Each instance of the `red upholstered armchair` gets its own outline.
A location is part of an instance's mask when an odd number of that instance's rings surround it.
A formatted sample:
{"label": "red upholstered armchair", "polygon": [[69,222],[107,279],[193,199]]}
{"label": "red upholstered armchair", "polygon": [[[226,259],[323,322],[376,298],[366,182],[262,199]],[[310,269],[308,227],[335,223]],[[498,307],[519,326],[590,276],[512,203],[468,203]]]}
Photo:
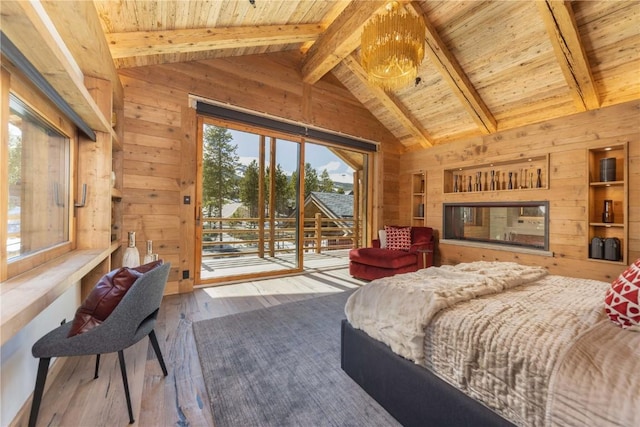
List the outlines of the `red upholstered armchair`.
{"label": "red upholstered armchair", "polygon": [[[396,245],[391,245],[382,249],[380,239],[373,240],[373,247],[352,249],[349,254],[350,261],[349,272],[353,277],[370,280],[402,273],[413,272],[433,265],[434,238],[432,227],[410,227],[410,242],[408,249],[395,249]],[[389,232],[389,228],[396,230],[409,227],[385,227]]]}

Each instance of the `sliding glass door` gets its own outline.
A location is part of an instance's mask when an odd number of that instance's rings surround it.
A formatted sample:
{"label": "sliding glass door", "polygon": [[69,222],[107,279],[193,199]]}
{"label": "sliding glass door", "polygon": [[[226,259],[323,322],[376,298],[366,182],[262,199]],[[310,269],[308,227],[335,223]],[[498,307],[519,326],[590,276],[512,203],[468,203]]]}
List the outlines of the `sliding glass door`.
{"label": "sliding glass door", "polygon": [[201,142],[198,209],[199,216],[196,220],[199,265],[197,284],[209,284],[300,271],[302,264],[300,249],[300,165],[302,161],[302,141],[282,136],[229,128],[208,119],[200,119]]}
{"label": "sliding glass door", "polygon": [[345,268],[348,249],[361,246],[366,239],[366,216],[369,203],[367,185],[369,174],[368,153],[316,140],[307,141],[304,137],[281,133],[218,118],[199,116],[198,126],[199,130],[196,232],[196,285],[209,285],[298,272],[305,268]]}

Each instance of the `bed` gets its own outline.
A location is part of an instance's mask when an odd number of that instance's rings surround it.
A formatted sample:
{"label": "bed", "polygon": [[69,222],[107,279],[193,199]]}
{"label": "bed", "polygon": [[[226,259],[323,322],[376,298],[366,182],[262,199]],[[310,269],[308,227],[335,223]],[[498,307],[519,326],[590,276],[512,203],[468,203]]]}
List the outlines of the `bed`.
{"label": "bed", "polygon": [[610,283],[547,274],[544,268],[497,262],[477,262],[424,269],[416,272],[375,280],[355,291],[345,306],[346,319],[342,325],[341,366],[357,383],[404,425],[491,426],[628,426],[640,424],[640,333],[622,329],[606,317],[603,302]]}

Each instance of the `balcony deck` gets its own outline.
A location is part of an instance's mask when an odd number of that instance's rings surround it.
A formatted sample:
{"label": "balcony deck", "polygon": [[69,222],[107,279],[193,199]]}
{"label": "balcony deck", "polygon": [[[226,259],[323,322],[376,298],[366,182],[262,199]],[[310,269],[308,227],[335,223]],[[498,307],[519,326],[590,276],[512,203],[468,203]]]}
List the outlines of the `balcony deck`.
{"label": "balcony deck", "polygon": [[[215,258],[207,257],[203,257],[202,261],[201,276],[203,280],[232,276],[292,269],[296,268],[296,254],[278,254],[274,257],[267,257],[261,258],[256,255],[244,255],[220,257]],[[348,257],[349,249],[340,249],[338,250],[326,250],[320,253],[310,252],[304,253],[304,272],[318,271],[329,269],[347,268],[349,261]]]}

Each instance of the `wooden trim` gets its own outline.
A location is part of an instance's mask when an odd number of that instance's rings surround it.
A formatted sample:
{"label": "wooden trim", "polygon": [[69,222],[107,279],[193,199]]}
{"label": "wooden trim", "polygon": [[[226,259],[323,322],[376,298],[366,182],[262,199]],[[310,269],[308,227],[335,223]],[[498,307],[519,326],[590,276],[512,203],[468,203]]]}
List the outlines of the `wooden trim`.
{"label": "wooden trim", "polygon": [[[9,189],[8,176],[8,137],[9,103],[9,90],[11,75],[3,65],[0,69],[0,169],[0,211],[4,216],[8,209]],[[0,282],[7,280],[7,233],[8,223],[6,219],[0,223]]]}
{"label": "wooden trim", "polygon": [[371,16],[386,5],[386,1],[352,1],[345,9],[310,48],[302,67],[303,82],[310,84],[315,84],[341,61],[358,48],[362,29]]}
{"label": "wooden trim", "polygon": [[54,25],[39,1],[24,2],[20,1],[3,3],[3,31],[34,67],[47,76],[47,80],[58,93],[65,94],[64,98],[78,115],[94,130],[105,132],[109,132],[111,128],[110,121],[106,119],[84,85],[84,77],[78,65],[62,40]]}
{"label": "wooden trim", "polygon": [[584,47],[581,40],[571,5],[569,1],[544,0],[546,1],[535,1],[545,25],[559,64],[568,85],[578,111],[594,110],[600,107],[599,96]]}
{"label": "wooden trim", "polygon": [[240,27],[212,28],[195,28],[149,31],[134,31],[105,34],[107,39],[111,54],[114,59],[132,58],[151,55],[165,55],[206,51],[213,49],[235,49],[261,46],[294,44],[315,41],[324,29],[322,25],[314,24],[296,24],[294,25],[257,25]]}
{"label": "wooden trim", "polygon": [[195,208],[195,216],[193,219],[195,223],[194,238],[195,236],[194,261],[194,284],[197,285],[201,283],[201,275],[202,255],[201,251],[202,245],[202,224],[201,220],[202,210],[203,186],[202,178],[203,174],[203,128],[205,121],[209,120],[200,116],[196,118],[197,122],[197,128],[195,133],[196,137],[195,145],[196,155],[195,193],[195,198],[194,202]]}

